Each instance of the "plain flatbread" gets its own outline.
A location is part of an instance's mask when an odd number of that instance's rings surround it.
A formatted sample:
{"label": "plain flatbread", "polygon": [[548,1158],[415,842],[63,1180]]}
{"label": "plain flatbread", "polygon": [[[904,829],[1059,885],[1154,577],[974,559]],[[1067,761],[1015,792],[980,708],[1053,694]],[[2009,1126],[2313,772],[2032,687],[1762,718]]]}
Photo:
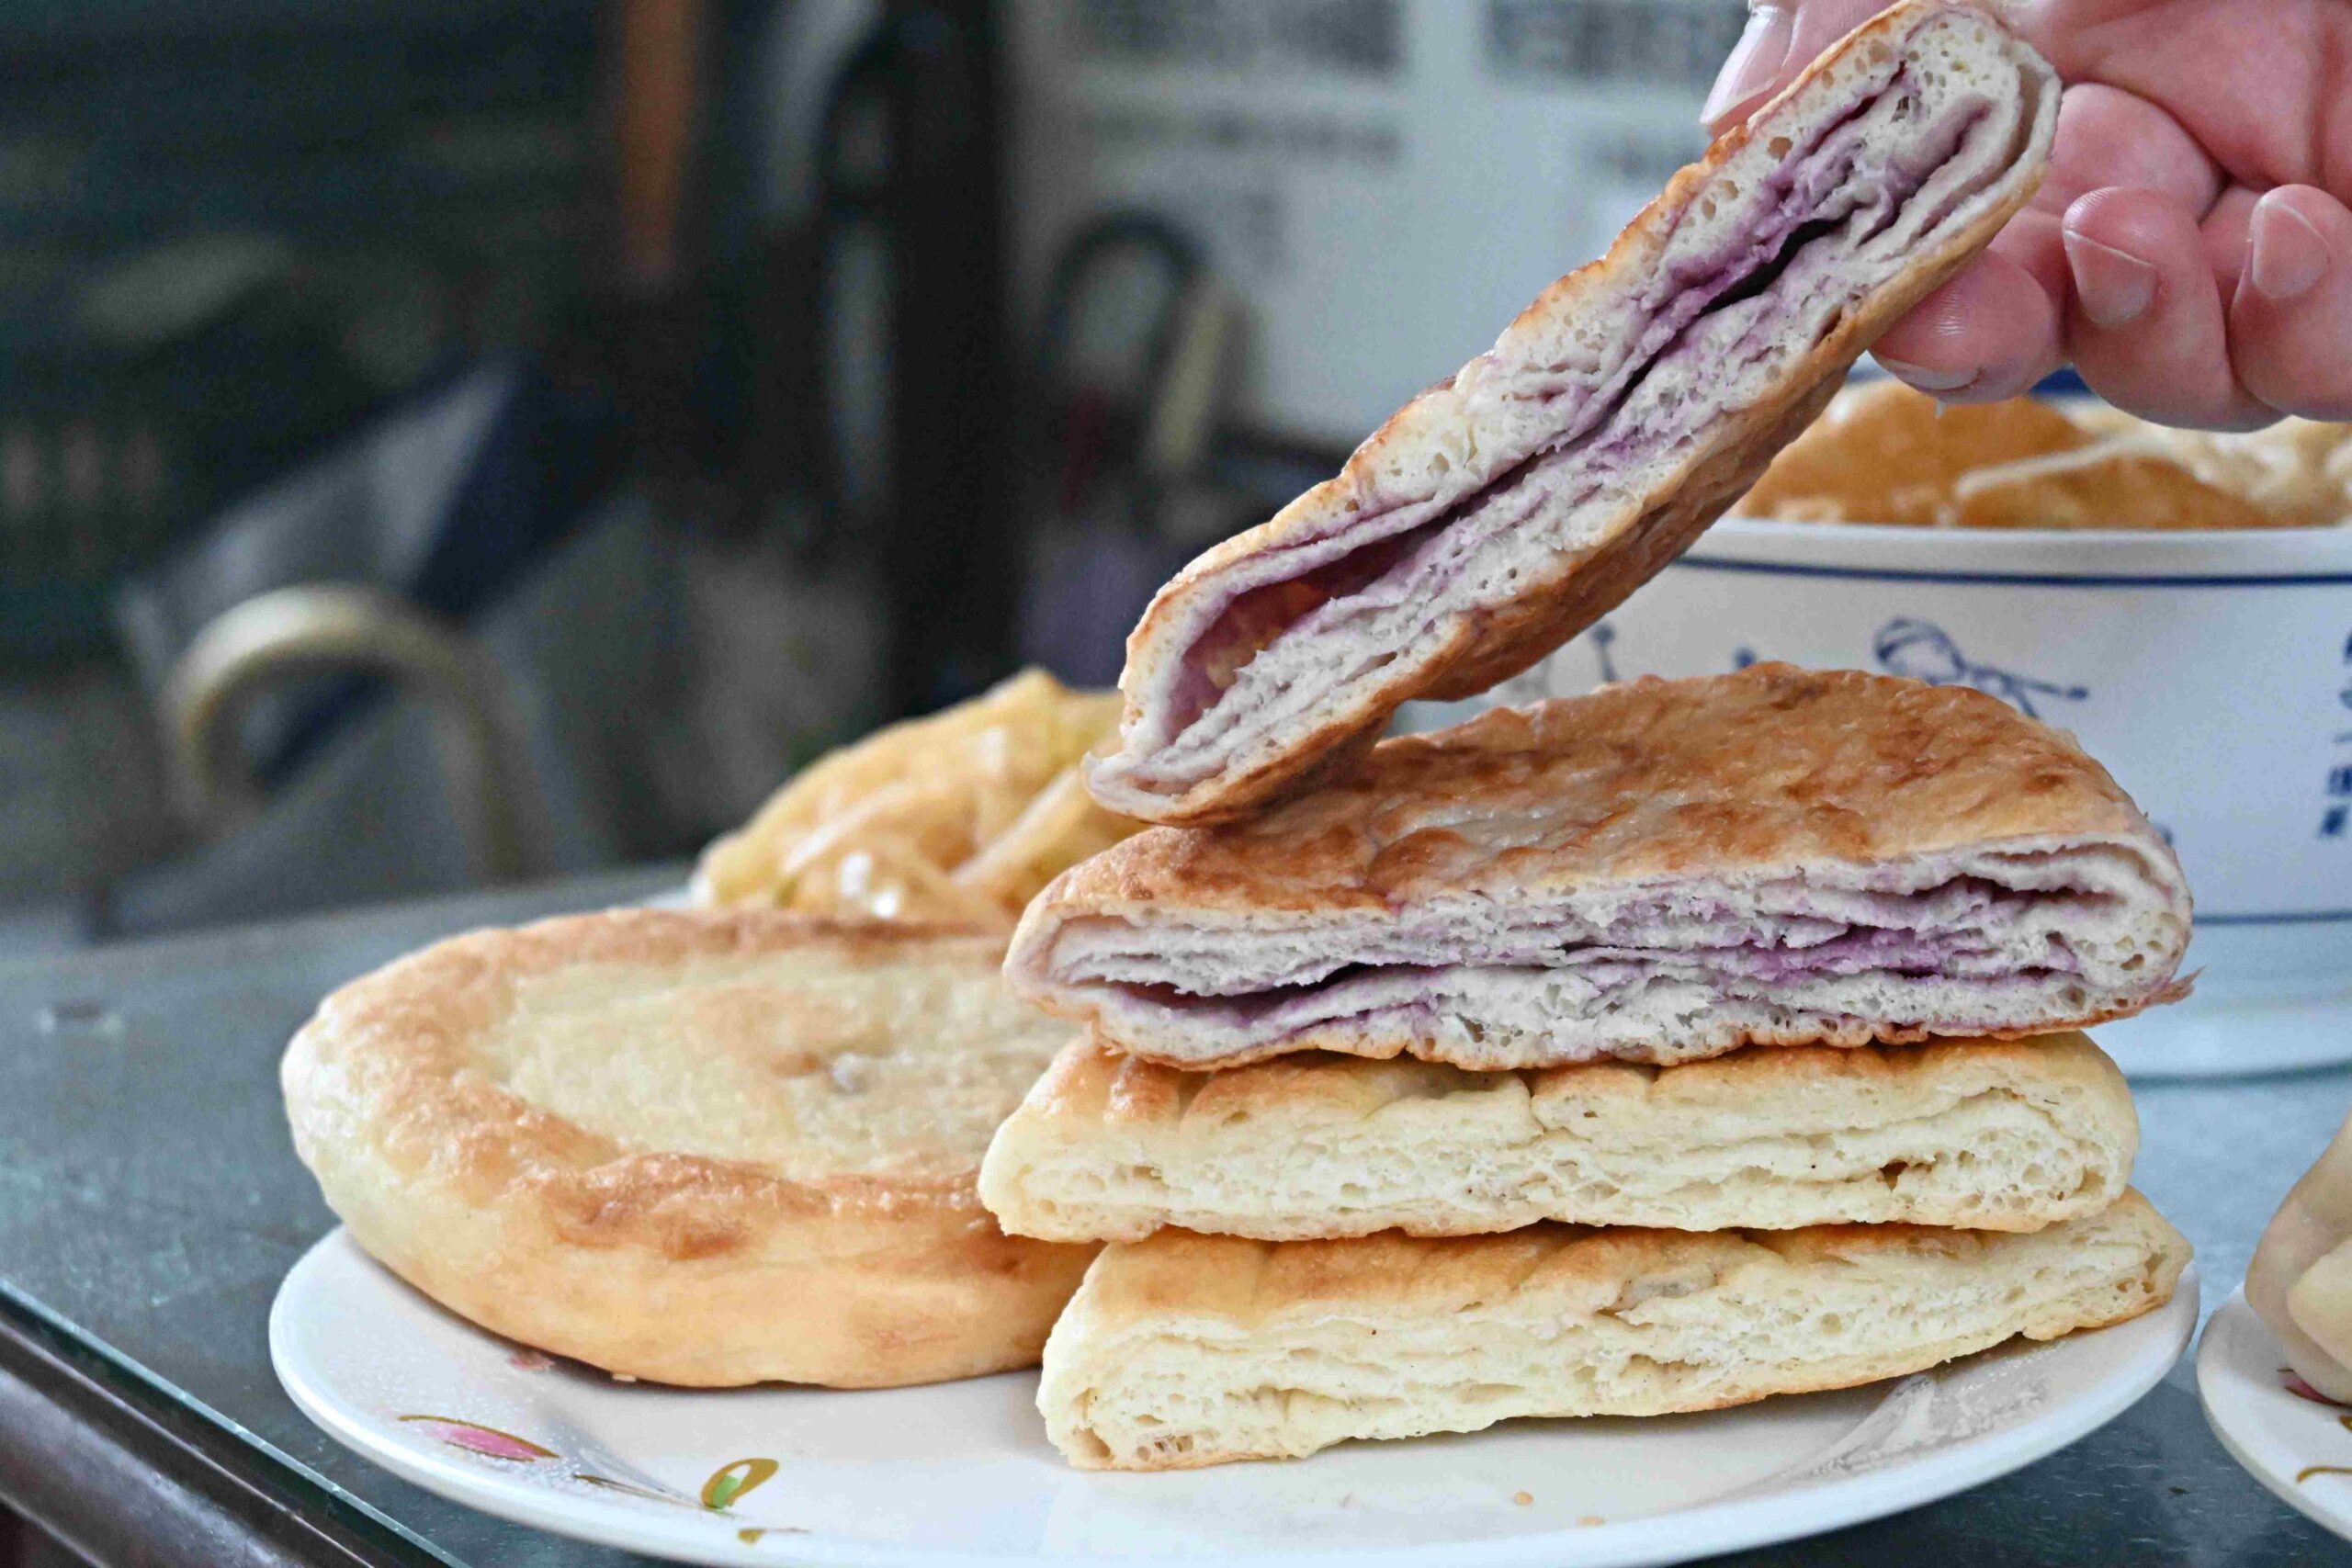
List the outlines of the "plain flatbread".
{"label": "plain flatbread", "polygon": [[1009,999],[997,978],[1002,938],[942,928],[838,921],[779,912],[619,910],[458,937],[400,961],[331,995],[289,1046],[281,1073],[296,1146],[336,1213],[366,1250],[450,1310],[503,1336],[632,1377],[701,1387],[781,1380],[865,1388],[932,1382],[1030,1365],[1093,1250],[1005,1236],[977,1200],[975,1172],[990,1134],[1071,1034]]}
{"label": "plain flatbread", "polygon": [[1188,1073],[1120,1055],[1091,1041],[1074,1041],[994,1137],[980,1176],[981,1198],[1010,1233],[1063,1241],[1140,1240],[1162,1226],[1271,1240],[1329,1239],[1395,1228],[1427,1236],[1504,1232],[1541,1221],[1699,1230],[1890,1222],[2022,1231],[2099,1212],[2126,1188],[2137,1146],[2137,1122],[2123,1077],[2086,1036],[1861,1049],[1757,1047],[1706,1062],[1663,1069],[1612,1063],[1486,1074],[1401,1057],[1382,1062],[1316,1052],[1215,1073]]}
{"label": "plain flatbread", "polygon": [[2134,1191],[2102,1213],[2027,1235],[1860,1224],[1785,1232],[1690,1233],[1541,1226],[1499,1235],[1437,1240],[1384,1235],[1352,1241],[1267,1243],[1174,1232],[1104,1249],[1047,1344],[1037,1403],[1054,1444],[1081,1469],[1164,1470],[1308,1454],[1340,1441],[1476,1430],[1515,1416],[1655,1416],[1719,1408],[1778,1394],[1847,1387],[1921,1371],[2019,1336],[2040,1340],[2133,1318],[2167,1302],[2190,1254],[2188,1244]]}

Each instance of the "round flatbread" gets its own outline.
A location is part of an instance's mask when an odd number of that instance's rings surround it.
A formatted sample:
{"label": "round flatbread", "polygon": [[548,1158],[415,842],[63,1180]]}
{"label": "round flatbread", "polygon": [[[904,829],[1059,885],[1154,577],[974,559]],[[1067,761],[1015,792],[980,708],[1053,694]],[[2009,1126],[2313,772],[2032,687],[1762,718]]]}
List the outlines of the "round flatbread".
{"label": "round flatbread", "polygon": [[289,1046],[281,1073],[296,1146],[334,1209],[367,1250],[441,1303],[496,1333],[628,1376],[699,1387],[786,1380],[854,1388],[923,1383],[1032,1364],[1094,1249],[1005,1236],[977,1199],[974,1177],[991,1134],[1073,1032],[1015,1004],[999,984],[1001,937],[946,928],[842,922],[778,912],[628,909],[462,935],[400,961],[331,995]]}

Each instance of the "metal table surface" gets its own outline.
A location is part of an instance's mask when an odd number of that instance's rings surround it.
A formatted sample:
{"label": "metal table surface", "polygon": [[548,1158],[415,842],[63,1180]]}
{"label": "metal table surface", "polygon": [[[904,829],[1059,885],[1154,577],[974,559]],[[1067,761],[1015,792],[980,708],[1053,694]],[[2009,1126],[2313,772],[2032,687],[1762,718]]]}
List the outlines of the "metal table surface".
{"label": "metal table surface", "polygon": [[[283,1273],[333,1222],[286,1140],[274,1072],[283,1044],[322,993],[368,968],[448,931],[645,897],[679,877],[667,869],[0,965],[0,1395],[12,1365],[65,1368],[123,1409],[129,1461],[239,1517],[282,1509],[273,1551],[143,1558],[140,1561],[613,1565],[639,1561],[516,1528],[420,1491],[340,1448],[303,1418],[277,1386],[266,1352],[266,1313]],[[1868,1565],[1941,1560],[1977,1565],[2090,1563],[2278,1565],[2352,1561],[2352,1551],[2271,1497],[2225,1455],[2204,1424],[2187,1359],[2147,1398],[2103,1430],[2028,1470],[1897,1517],[1725,1562]],[[2254,1239],[2283,1190],[2324,1145],[2352,1100],[2352,1069],[2253,1080],[2139,1085],[2143,1136],[2138,1183],[2198,1246],[2208,1312],[2241,1280]],[[0,1495],[45,1482],[0,1422]]]}

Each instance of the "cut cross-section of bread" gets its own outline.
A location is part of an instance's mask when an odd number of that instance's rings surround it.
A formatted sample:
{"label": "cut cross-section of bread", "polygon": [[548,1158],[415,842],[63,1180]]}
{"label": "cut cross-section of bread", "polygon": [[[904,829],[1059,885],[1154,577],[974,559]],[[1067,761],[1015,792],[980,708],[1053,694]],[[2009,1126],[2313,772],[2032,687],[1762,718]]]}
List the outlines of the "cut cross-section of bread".
{"label": "cut cross-section of bread", "polygon": [[1499,1235],[1440,1240],[1385,1235],[1350,1241],[1267,1243],[1174,1232],[1104,1249],[1047,1343],[1037,1402],[1052,1441],[1079,1467],[1160,1471],[1306,1454],[1345,1440],[1477,1430],[1515,1416],[1653,1416],[1719,1408],[1778,1394],[1847,1387],[1924,1370],[2020,1336],[2038,1340],[2131,1319],[2165,1303],[2189,1258],[2188,1244],[2133,1191],[2105,1211],[2028,1235],[1849,1224],[1789,1232],[1672,1232],[1540,1226]]}
{"label": "cut cross-section of bread", "polygon": [[980,1196],[1010,1233],[1061,1241],[1141,1240],[1163,1226],[1271,1240],[1334,1239],[1394,1228],[1426,1236],[1499,1233],[1542,1221],[1679,1229],[1793,1228],[1833,1223],[1906,1223],[2024,1232],[2100,1211],[2124,1191],[2137,1147],[2137,1122],[2121,1073],[2085,1035],[1860,1050],[1757,1047],[1711,1061],[1662,1069],[1612,1063],[1487,1074],[1404,1058],[1377,1062],[1317,1052],[1211,1074],[1182,1072],[1075,1041],[997,1134],[981,1171]]}
{"label": "cut cross-section of bread", "polygon": [[1208,551],[1160,591],[1129,640],[1121,748],[1090,773],[1096,797],[1120,814],[1166,824],[1228,819],[1290,791],[1372,737],[1408,698],[1470,696],[1531,664],[1592,623],[1686,547],[1820,411],[1854,359],[1907,309],[1975,254],[2030,197],[2045,170],[2060,93],[2047,63],[1984,15],[1967,6],[1905,0],[1833,47],[1785,93],[1679,175],[1598,262],[1556,282],[1506,329],[1493,348],[1399,411],[1327,480],[1265,524]]}
{"label": "cut cross-section of bread", "polygon": [[1089,1022],[1113,1047],[1180,1067],[1226,1066],[1307,1048],[1383,1058],[1402,1053],[1475,1069],[1545,1066],[1607,1058],[1669,1065],[1753,1044],[1847,1044],[2042,1034],[2079,1028],[2172,998],[2190,925],[2189,896],[2171,851],[2120,788],[2073,740],[1981,693],[1886,677],[1760,664],[1733,675],[1671,682],[1648,679],[1383,742],[1347,777],[1250,820],[1209,828],[1149,829],[1063,874],[1028,908],[1007,961],[1012,987],[1053,1011]]}

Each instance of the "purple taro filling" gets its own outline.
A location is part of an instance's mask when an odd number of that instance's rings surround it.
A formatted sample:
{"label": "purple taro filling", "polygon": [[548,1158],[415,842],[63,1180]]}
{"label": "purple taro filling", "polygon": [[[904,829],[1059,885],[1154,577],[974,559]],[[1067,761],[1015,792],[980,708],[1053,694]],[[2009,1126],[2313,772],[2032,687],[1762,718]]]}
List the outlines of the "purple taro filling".
{"label": "purple taro filling", "polygon": [[1253,1052],[1333,1024],[1429,1027],[1449,1019],[1501,1021],[1551,1011],[1594,1018],[1648,995],[1672,994],[1676,1009],[1740,1001],[1848,1013],[1862,994],[1938,996],[1938,1017],[1956,1026],[1992,1026],[2037,997],[2113,986],[2063,932],[2107,942],[2127,908],[2137,874],[2097,851],[2010,860],[2018,886],[1932,862],[1913,864],[1907,891],[1890,874],[1837,886],[1785,882],[1755,885],[1741,909],[1698,887],[1620,901],[1598,922],[1557,906],[1546,909],[1474,904],[1414,919],[1346,920],[1316,936],[1234,944],[1212,929],[1193,935],[1106,919],[1073,921],[1057,935],[1047,968],[1057,983],[1091,993],[1114,1033],[1125,1039],[1170,1029]]}
{"label": "purple taro filling", "polygon": [[1593,944],[1565,947],[1532,964],[1523,954],[1470,953],[1444,965],[1382,964],[1348,965],[1317,981],[1263,987],[1231,995],[1202,995],[1168,985],[1121,987],[1125,995],[1160,1009],[1197,1017],[1213,1013],[1238,1026],[1331,992],[1363,992],[1393,998],[1428,988],[1448,972],[1576,971],[1607,989],[1664,975],[1695,979],[1730,994],[1833,976],[1881,974],[1984,981],[2079,974],[2079,963],[2061,940],[2052,937],[2039,964],[2022,967],[1957,934],[1854,930],[1808,946],[1741,945],[1667,949]]}

